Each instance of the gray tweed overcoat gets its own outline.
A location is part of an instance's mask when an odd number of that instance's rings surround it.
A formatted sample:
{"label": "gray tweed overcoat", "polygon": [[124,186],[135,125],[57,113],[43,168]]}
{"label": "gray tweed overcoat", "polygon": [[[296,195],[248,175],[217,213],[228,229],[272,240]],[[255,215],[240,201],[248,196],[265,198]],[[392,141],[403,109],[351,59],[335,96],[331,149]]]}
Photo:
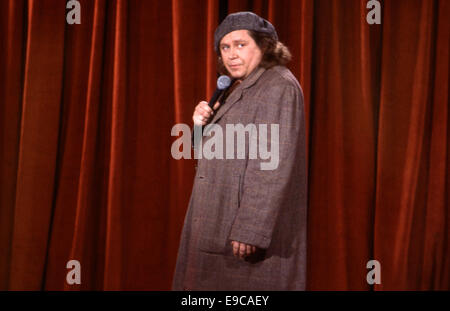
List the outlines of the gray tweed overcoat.
{"label": "gray tweed overcoat", "polygon": [[[270,139],[272,133],[270,124],[279,124],[279,160],[277,169],[262,170],[260,164],[270,160],[249,157],[250,131],[246,137],[245,157],[229,159],[224,151],[232,145],[228,141],[223,150],[223,159],[199,159],[195,179],[182,233],[173,283],[173,290],[304,290],[306,277],[307,191],[307,178],[304,104],[302,90],[297,80],[286,67],[276,66],[269,69],[257,68],[231,93],[210,122],[222,127],[224,139],[226,124],[256,125],[267,124],[267,135],[270,149],[274,143]],[[245,260],[233,256],[231,245],[232,239],[259,247],[257,252]],[[203,144],[213,137],[213,132],[206,129]],[[233,144],[237,153],[237,138]]]}

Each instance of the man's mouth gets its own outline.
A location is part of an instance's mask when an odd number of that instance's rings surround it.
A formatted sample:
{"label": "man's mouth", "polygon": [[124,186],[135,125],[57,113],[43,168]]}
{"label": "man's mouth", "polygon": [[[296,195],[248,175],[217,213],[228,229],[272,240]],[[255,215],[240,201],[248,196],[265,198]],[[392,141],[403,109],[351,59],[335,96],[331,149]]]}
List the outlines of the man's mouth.
{"label": "man's mouth", "polygon": [[239,67],[240,66],[242,65],[240,64],[230,64],[229,67],[234,69]]}

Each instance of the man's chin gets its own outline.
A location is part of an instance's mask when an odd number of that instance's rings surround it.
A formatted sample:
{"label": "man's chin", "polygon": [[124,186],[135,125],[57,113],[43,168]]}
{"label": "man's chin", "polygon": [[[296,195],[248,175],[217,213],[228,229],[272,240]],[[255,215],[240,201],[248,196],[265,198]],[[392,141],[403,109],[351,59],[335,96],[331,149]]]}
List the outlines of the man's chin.
{"label": "man's chin", "polygon": [[243,74],[238,72],[230,72],[230,76],[235,79],[241,79],[243,76]]}

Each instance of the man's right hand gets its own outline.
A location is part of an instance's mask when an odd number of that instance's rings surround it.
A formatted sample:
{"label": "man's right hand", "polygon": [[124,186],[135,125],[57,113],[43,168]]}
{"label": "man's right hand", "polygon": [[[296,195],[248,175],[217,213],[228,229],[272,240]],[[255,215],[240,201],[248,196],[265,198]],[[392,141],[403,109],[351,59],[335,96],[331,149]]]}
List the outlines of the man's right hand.
{"label": "man's right hand", "polygon": [[[214,113],[213,109],[211,109],[206,101],[201,101],[195,108],[193,116],[193,120],[195,125],[206,125],[214,114]],[[215,110],[221,105],[218,101],[214,106],[214,110]]]}

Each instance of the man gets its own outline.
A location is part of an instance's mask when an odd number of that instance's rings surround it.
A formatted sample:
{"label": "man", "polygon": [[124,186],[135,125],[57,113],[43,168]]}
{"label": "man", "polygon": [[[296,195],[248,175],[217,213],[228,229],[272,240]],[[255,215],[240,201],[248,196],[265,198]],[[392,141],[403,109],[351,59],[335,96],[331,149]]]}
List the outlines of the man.
{"label": "man", "polygon": [[[206,102],[200,102],[195,109],[193,117],[194,125],[220,126],[224,131],[229,124],[256,125],[267,124],[267,138],[274,134],[279,134],[276,140],[271,139],[267,150],[279,147],[278,164],[274,169],[262,170],[263,159],[249,156],[249,139],[245,140],[245,158],[199,159],[193,188],[182,234],[173,284],[173,290],[304,290],[306,275],[307,174],[305,148],[305,130],[303,96],[299,83],[290,71],[284,66],[290,59],[289,51],[278,39],[275,29],[269,22],[250,12],[239,12],[228,16],[215,31],[215,49],[218,54],[219,72],[235,79],[238,83],[221,105],[217,102],[213,111]],[[211,138],[206,126],[203,142]],[[261,136],[256,135],[257,143],[263,143]],[[278,127],[279,132],[274,131],[273,124]],[[227,141],[226,148],[234,147]]]}

